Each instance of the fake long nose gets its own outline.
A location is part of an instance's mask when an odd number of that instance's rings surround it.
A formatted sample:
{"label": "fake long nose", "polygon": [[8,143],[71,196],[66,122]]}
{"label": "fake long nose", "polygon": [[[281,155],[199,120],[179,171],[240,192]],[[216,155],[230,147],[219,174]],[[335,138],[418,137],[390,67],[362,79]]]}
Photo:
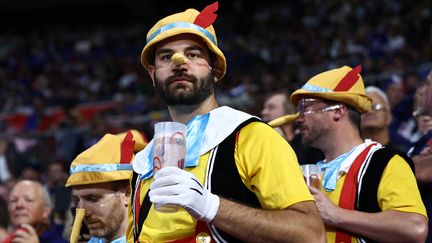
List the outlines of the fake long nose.
{"label": "fake long nose", "polygon": [[81,226],[82,225],[85,214],[85,209],[81,208],[76,208],[76,212],[75,217],[73,224],[72,231],[70,237],[70,243],[78,243],[79,239],[80,232]]}
{"label": "fake long nose", "polygon": [[174,53],[171,58],[171,61],[176,65],[180,65],[184,64],[188,62],[188,59],[182,54],[178,53]]}

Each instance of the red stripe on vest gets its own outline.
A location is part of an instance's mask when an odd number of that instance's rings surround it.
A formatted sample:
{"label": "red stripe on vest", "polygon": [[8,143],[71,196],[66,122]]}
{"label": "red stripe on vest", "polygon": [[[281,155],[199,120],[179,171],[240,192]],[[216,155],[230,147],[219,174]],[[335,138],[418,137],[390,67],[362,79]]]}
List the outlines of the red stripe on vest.
{"label": "red stripe on vest", "polygon": [[[345,181],[341,191],[339,202],[339,207],[350,210],[354,210],[354,206],[357,192],[357,188],[358,180],[357,180],[360,169],[364,162],[372,146],[377,145],[374,143],[364,149],[356,158],[350,168],[345,178]],[[336,233],[336,237],[335,242],[338,243],[351,243],[351,235],[345,231],[339,229]]]}

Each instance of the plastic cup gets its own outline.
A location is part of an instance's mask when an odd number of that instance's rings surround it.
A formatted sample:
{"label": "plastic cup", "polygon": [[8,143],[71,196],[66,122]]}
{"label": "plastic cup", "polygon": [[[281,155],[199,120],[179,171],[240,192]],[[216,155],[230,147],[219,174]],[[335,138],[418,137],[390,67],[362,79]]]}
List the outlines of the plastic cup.
{"label": "plastic cup", "polygon": [[[155,124],[154,131],[153,159],[154,172],[165,167],[170,166],[174,166],[179,168],[183,168],[185,159],[186,151],[186,133],[187,129],[186,125],[178,122],[159,122]],[[166,204],[162,205],[155,204],[154,206],[157,211],[166,212],[176,212],[178,209],[178,207],[174,205],[170,205]]]}
{"label": "plastic cup", "polygon": [[316,188],[319,189],[321,188],[321,182],[322,174],[321,170],[319,166],[315,164],[303,164],[305,165],[301,165],[301,170],[302,168],[304,178],[307,185],[307,186],[311,186]]}

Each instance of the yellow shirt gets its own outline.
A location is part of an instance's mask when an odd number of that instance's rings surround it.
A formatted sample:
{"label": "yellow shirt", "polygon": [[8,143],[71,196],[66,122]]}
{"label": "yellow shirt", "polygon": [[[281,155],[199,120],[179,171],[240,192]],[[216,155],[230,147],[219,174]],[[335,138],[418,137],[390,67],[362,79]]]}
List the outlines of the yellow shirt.
{"label": "yellow shirt", "polygon": [[[384,171],[379,184],[377,194],[378,204],[382,211],[393,210],[412,213],[417,213],[426,216],[426,210],[421,198],[418,188],[415,176],[408,164],[400,155],[395,155],[389,162]],[[344,183],[346,174],[345,173],[337,182],[335,190],[327,193],[323,188],[322,190],[331,201],[336,205],[338,205],[341,191]],[[336,233],[335,228],[326,227],[327,241],[328,243],[335,242]],[[352,238],[352,242],[358,242],[357,238]]]}
{"label": "yellow shirt", "polygon": [[[245,186],[255,193],[261,205],[265,209],[282,209],[299,202],[313,200],[312,196],[308,190],[304,182],[301,170],[294,152],[288,143],[268,125],[260,122],[252,122],[241,129],[235,149],[235,162],[240,176]],[[196,220],[183,209],[179,209],[176,213],[162,213],[155,211],[152,205],[143,225],[139,239],[140,242],[165,242],[183,238],[194,235]],[[195,174],[198,179],[203,185],[209,156],[212,151],[199,158],[199,163],[197,167],[184,169]],[[143,200],[153,179],[152,178],[142,182],[141,186],[140,201]],[[128,242],[133,242],[133,230],[132,232],[133,220],[131,209],[129,211],[129,223],[127,233]]]}

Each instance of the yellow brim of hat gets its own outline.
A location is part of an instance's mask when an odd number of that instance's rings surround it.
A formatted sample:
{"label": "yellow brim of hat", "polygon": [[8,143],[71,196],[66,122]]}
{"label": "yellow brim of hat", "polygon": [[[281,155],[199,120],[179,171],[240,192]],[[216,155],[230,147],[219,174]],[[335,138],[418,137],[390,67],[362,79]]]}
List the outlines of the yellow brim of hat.
{"label": "yellow brim of hat", "polygon": [[279,127],[288,123],[294,122],[294,121],[298,116],[299,115],[297,112],[296,114],[292,114],[280,117],[273,120],[267,123],[272,127]]}

